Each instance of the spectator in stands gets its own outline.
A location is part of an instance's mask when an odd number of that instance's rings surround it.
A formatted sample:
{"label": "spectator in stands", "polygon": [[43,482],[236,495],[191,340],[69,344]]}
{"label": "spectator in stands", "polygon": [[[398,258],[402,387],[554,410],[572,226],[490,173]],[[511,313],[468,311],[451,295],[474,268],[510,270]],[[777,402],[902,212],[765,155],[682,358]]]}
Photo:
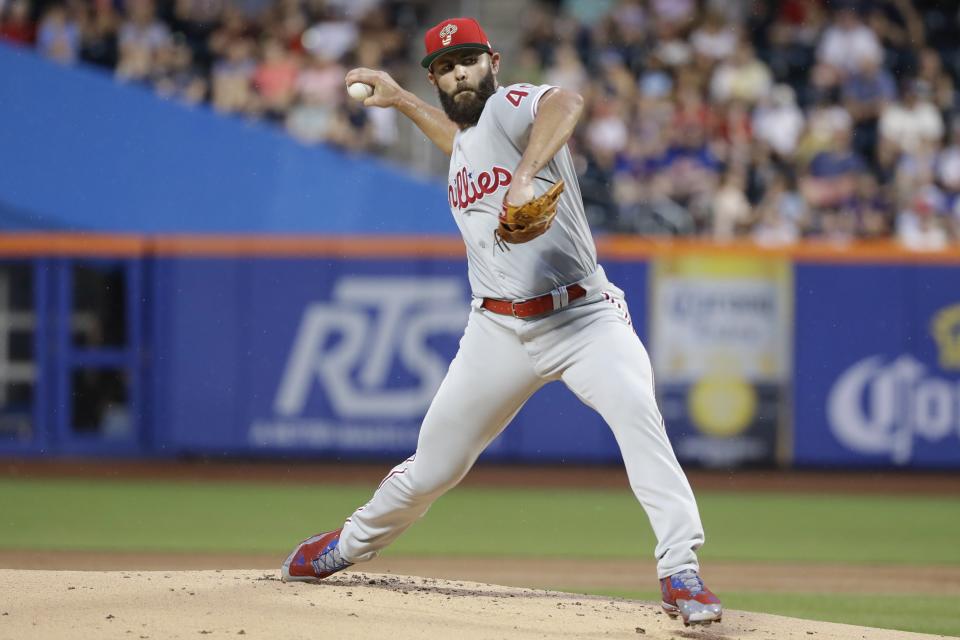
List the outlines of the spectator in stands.
{"label": "spectator in stands", "polygon": [[628,139],[628,131],[624,118],[624,108],[622,104],[614,100],[600,100],[593,105],[590,121],[587,125],[585,134],[587,143],[592,152],[603,155],[609,154],[614,156],[625,149]]}
{"label": "spectator in stands", "polygon": [[649,5],[655,20],[661,24],[668,25],[673,28],[683,29],[689,26],[694,20],[696,13],[696,3],[692,0],[649,0]]}
{"label": "spectator in stands", "polygon": [[174,4],[171,28],[173,32],[182,34],[186,44],[191,49],[191,59],[202,68],[208,68],[212,60],[209,45],[210,37],[224,18],[230,8],[228,0],[175,0]]}
{"label": "spectator in stands", "polygon": [[725,176],[723,182],[712,199],[712,236],[714,240],[723,241],[729,241],[740,235],[743,229],[747,228],[751,218],[751,207],[745,193],[746,177],[741,170],[729,170]]}
{"label": "spectator in stands", "polygon": [[301,92],[299,98],[287,115],[285,122],[286,129],[296,139],[306,144],[316,144],[324,142],[330,139],[336,113],[336,108],[312,93],[305,93]]}
{"label": "spectator in stands", "polygon": [[931,100],[932,96],[930,87],[925,81],[907,81],[902,101],[888,104],[882,112],[879,123],[881,160],[883,164],[890,164],[899,152],[912,151],[923,145],[938,144],[944,135],[944,127],[942,116]]}
{"label": "spectator in stands", "polygon": [[917,63],[916,58],[916,49],[924,44],[925,38],[922,18],[913,5],[914,0],[871,0],[867,16],[867,24],[878,37],[884,50],[885,66],[897,76],[915,72]]}
{"label": "spectator in stands", "polygon": [[[761,58],[768,64],[776,80],[789,85],[796,92],[798,104],[805,105],[810,102],[808,75],[815,62],[815,48],[826,20],[826,14],[819,2],[807,0],[784,0],[775,4],[757,3],[759,19],[770,21],[760,23],[749,35],[762,50]],[[769,12],[769,17],[764,17],[764,11]]]}
{"label": "spectator in stands", "polygon": [[786,174],[777,173],[756,209],[755,216],[758,220],[751,233],[753,240],[762,245],[780,245],[793,243],[800,239],[803,230],[807,224],[806,220],[808,213],[805,201]]}
{"label": "spectator in stands", "polygon": [[344,98],[343,78],[346,72],[345,68],[334,59],[327,58],[320,54],[308,55],[304,64],[298,73],[296,80],[296,89],[300,96],[308,98],[318,104],[325,104],[335,108]]}
{"label": "spectator in stands", "polygon": [[951,76],[945,71],[941,57],[936,51],[930,48],[925,48],[919,52],[919,61],[918,80],[924,82],[931,89],[931,101],[944,115],[960,106],[955,88],[956,84]]}
{"label": "spectator in stands", "polygon": [[951,123],[951,137],[950,144],[939,153],[936,162],[936,178],[938,186],[942,189],[947,200],[947,209],[953,212],[960,212],[960,115]]}
{"label": "spectator in stands", "polygon": [[503,82],[506,86],[521,82],[525,82],[537,85],[545,83],[543,64],[540,58],[540,55],[536,48],[529,46],[525,46],[518,54],[516,62],[507,69],[502,70],[501,73],[504,73]]}
{"label": "spectator in stands", "polygon": [[152,76],[153,85],[158,94],[188,104],[199,104],[206,99],[208,91],[208,84],[206,78],[194,65],[192,50],[184,37],[176,37],[173,45],[159,50]]}
{"label": "spectator in stands", "polygon": [[355,101],[346,101],[336,112],[327,135],[327,141],[346,150],[356,152],[367,150],[374,146],[373,131],[367,109]]}
{"label": "spectator in stands", "polygon": [[0,13],[0,40],[21,45],[32,45],[36,37],[36,29],[31,17],[31,5],[29,0],[12,0]]}
{"label": "spectator in stands", "polygon": [[658,21],[656,25],[656,33],[652,55],[669,68],[674,70],[684,67],[692,62],[694,57],[693,50],[688,41],[683,37],[683,33],[680,27],[669,21]]}
{"label": "spectator in stands", "polygon": [[717,63],[724,61],[732,57],[737,49],[740,38],[740,32],[738,26],[725,21],[725,16],[718,11],[710,11],[707,15],[702,25],[693,32],[690,39],[694,51],[703,66],[710,67]]}
{"label": "spectator in stands", "polygon": [[889,236],[892,232],[893,224],[893,209],[889,200],[881,188],[876,176],[869,172],[864,172],[859,175],[855,192],[852,198],[841,206],[843,213],[855,221],[855,228],[857,236],[863,238],[875,239]]}
{"label": "spectator in stands", "polygon": [[281,41],[269,37],[261,45],[261,62],[253,72],[252,81],[258,97],[258,102],[266,118],[272,121],[281,121],[294,100],[299,70],[298,60],[286,51]]}
{"label": "spectator in stands", "polygon": [[707,130],[692,123],[687,125],[677,123],[672,133],[673,138],[663,154],[650,162],[651,174],[664,190],[661,194],[688,208],[695,219],[698,229],[705,229],[709,227],[710,201],[716,191],[722,167],[720,160],[716,156],[708,143]]}
{"label": "spectator in stands", "polygon": [[[603,21],[597,24],[592,33],[592,41],[596,47],[595,58],[600,59],[616,58],[635,75],[642,71],[647,57],[647,32],[650,27],[649,15],[641,0],[629,0],[619,2]],[[588,62],[593,61],[588,57]]]}
{"label": "spectator in stands", "polygon": [[116,76],[121,79],[146,81],[152,76],[156,58],[160,49],[171,45],[171,35],[168,26],[156,18],[153,0],[130,0],[128,18],[121,26],[119,32],[119,59],[116,69]]}
{"label": "spectator in stands", "polygon": [[942,196],[934,187],[919,190],[897,217],[897,238],[907,248],[918,251],[942,250],[948,246],[949,238],[947,231],[947,220],[943,206]]}
{"label": "spectator in stands", "polygon": [[217,27],[213,29],[206,43],[206,49],[215,62],[219,62],[231,56],[228,51],[231,45],[239,40],[253,37],[257,31],[240,10],[232,6],[227,6]]}
{"label": "spectator in stands", "polygon": [[41,21],[37,35],[37,46],[41,54],[48,58],[64,64],[72,64],[78,57],[80,42],[80,32],[77,24],[64,5],[54,4],[49,7]]}
{"label": "spectator in stands", "polygon": [[297,100],[286,118],[286,126],[289,132],[300,141],[309,144],[321,143],[327,139],[338,107],[343,99],[343,78],[346,70],[338,63],[319,54],[309,55],[304,67],[300,70],[297,80]]}
{"label": "spectator in stands", "polygon": [[118,30],[121,18],[110,0],[95,0],[86,8],[81,25],[81,43],[80,56],[83,61],[110,69],[114,68],[118,61]]}
{"label": "spectator in stands", "polygon": [[731,100],[740,100],[752,106],[768,94],[772,86],[771,73],[765,64],[756,57],[753,47],[747,40],[741,40],[731,60],[718,66],[713,75],[710,85],[711,96],[714,101],[722,103]]}
{"label": "spectator in stands", "polygon": [[805,125],[804,115],[797,105],[793,89],[787,85],[782,84],[774,86],[768,97],[761,101],[754,112],[752,129],[757,140],[764,142],[784,161],[792,159]]}
{"label": "spectator in stands", "polygon": [[854,129],[854,144],[857,151],[866,158],[873,158],[877,140],[877,125],[881,112],[887,104],[896,99],[896,88],[892,75],[877,61],[867,58],[857,70],[850,74],[843,80],[841,93],[844,107],[852,118]]}
{"label": "spectator in stands", "polygon": [[[845,205],[855,194],[858,178],[867,169],[864,160],[851,148],[852,132],[850,128],[834,129],[830,146],[814,156],[801,183],[801,191],[814,213],[822,224],[824,216],[831,216]],[[835,227],[827,231],[839,231]]]}
{"label": "spectator in stands", "polygon": [[345,18],[342,12],[338,12],[333,7],[329,7],[324,11],[320,13],[318,22],[307,29],[303,34],[302,39],[303,47],[313,53],[332,59],[340,59],[355,46],[359,32],[357,24]]}
{"label": "spectator in stands", "polygon": [[870,64],[877,65],[882,63],[883,49],[877,36],[860,18],[858,13],[860,6],[851,0],[847,0],[839,4],[829,25],[824,32],[817,51],[818,69],[813,72],[814,83],[822,87],[830,87],[841,83],[846,76],[859,70]]}
{"label": "spectator in stands", "polygon": [[559,47],[555,52],[553,64],[545,76],[545,82],[557,86],[577,92],[583,92],[588,82],[588,75],[575,48],[570,44]]}
{"label": "spectator in stands", "polygon": [[251,85],[256,63],[253,56],[254,43],[246,38],[236,38],[226,45],[226,56],[214,64],[212,72],[212,101],[214,109],[226,113],[253,113],[256,109],[256,104]]}

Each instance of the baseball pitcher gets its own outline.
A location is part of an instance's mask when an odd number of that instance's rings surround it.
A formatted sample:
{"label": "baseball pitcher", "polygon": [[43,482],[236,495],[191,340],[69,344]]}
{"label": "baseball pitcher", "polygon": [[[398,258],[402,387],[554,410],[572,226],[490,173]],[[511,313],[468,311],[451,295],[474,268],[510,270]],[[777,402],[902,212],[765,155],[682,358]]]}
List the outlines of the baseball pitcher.
{"label": "baseball pitcher", "polygon": [[574,92],[547,85],[497,85],[501,59],[474,18],[455,18],[441,22],[426,33],[424,66],[443,109],[435,108],[404,89],[383,71],[358,68],[347,73],[346,84],[362,83],[374,88],[365,105],[400,110],[450,157],[447,199],[466,246],[473,303],[461,345],[423,420],[415,454],[392,469],[366,504],[355,511],[339,529],[314,536],[297,546],[282,565],[282,580],[314,581],[374,557],[427,511],[431,504],[463,478],[485,447],[505,428],[531,395],[549,381],[560,380],[609,424],[621,450],[632,489],[647,514],[658,542],[655,551],[665,611],[689,624],[721,621],[722,604],[700,579],[697,552],[705,538],[693,493],[670,445],[656,401],[650,359],[633,328],[623,293],[605,277],[585,215],[575,169],[566,144],[581,114],[584,100]]}

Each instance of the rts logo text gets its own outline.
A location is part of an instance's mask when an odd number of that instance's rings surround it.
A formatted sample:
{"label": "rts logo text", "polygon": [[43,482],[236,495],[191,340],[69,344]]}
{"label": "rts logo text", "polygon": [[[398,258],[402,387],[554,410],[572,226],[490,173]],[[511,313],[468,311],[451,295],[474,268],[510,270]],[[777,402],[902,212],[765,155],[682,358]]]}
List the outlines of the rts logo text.
{"label": "rts logo text", "polygon": [[[428,346],[428,339],[438,334],[461,334],[466,323],[468,297],[460,278],[366,277],[343,277],[334,288],[331,302],[310,304],[305,310],[274,402],[275,413],[288,418],[301,415],[311,392],[316,386],[322,387],[337,415],[343,418],[417,418],[424,414],[447,369],[448,361]],[[417,380],[413,385],[390,387],[388,376],[396,363]]]}

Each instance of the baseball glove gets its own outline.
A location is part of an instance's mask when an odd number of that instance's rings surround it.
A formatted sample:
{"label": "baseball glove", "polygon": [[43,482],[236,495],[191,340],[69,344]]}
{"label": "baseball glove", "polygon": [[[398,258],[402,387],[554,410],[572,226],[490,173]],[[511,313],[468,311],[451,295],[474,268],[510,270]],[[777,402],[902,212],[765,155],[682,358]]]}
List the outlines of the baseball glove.
{"label": "baseball glove", "polygon": [[521,205],[508,205],[505,201],[500,216],[500,223],[496,231],[497,237],[504,242],[518,244],[527,242],[545,233],[551,225],[556,215],[559,198],[564,189],[564,180],[559,180],[547,192]]}

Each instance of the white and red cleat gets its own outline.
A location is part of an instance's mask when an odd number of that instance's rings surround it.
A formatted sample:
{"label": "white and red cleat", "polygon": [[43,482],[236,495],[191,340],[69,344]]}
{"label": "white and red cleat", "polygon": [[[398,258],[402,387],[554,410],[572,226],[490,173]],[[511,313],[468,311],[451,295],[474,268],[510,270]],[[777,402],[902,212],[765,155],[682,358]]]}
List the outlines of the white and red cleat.
{"label": "white and red cleat", "polygon": [[687,626],[694,624],[710,624],[714,622],[720,622],[722,617],[722,605],[718,597],[707,588],[696,571],[692,570],[685,570],[667,578],[661,579],[662,607],[667,614],[674,618],[679,615]]}
{"label": "white and red cleat", "polygon": [[283,582],[297,581],[314,582],[325,578],[352,565],[341,556],[338,546],[341,529],[316,535],[300,543],[287,558],[281,568],[281,578]]}

